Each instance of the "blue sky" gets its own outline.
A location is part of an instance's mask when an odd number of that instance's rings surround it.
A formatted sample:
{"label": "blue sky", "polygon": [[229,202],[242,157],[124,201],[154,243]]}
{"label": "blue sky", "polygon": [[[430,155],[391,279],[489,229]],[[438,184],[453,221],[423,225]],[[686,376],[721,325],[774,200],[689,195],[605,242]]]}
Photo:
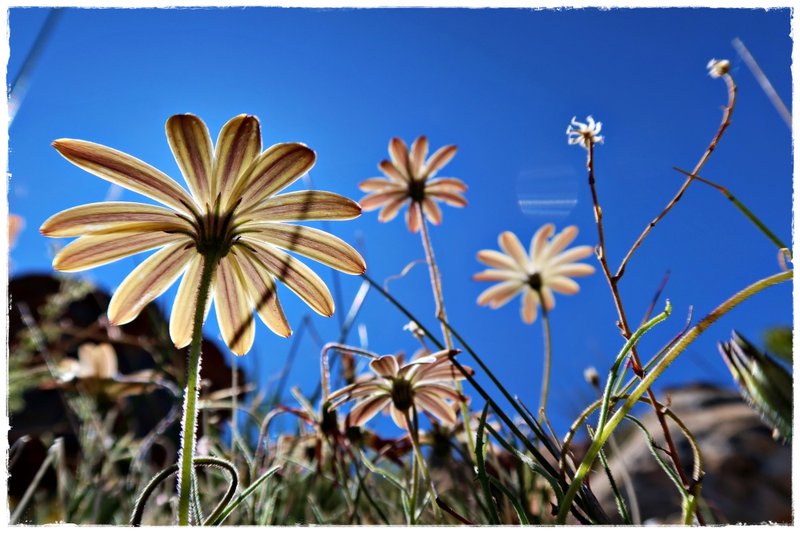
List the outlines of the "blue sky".
{"label": "blue sky", "polygon": [[[460,178],[469,185],[467,209],[444,208],[444,223],[432,231],[450,319],[508,386],[533,408],[538,402],[542,360],[541,323],[522,324],[517,299],[496,312],[474,304],[485,285],[470,280],[482,266],[474,259],[478,249],[497,248],[497,234],[510,229],[526,243],[541,224],[579,225],[578,245],[598,242],[581,148],[567,145],[565,131],[571,117],[591,114],[604,124],[605,144],[596,148],[596,170],[611,268],[684,181],[671,167],[693,168],[717,129],[726,99],[725,84],[706,75],[705,65],[711,57],[731,59],[740,94],[732,124],[702,175],[723,183],[785,241],[791,241],[792,135],[730,43],[737,36],[745,43],[785,102],[791,98],[790,14],[788,10],[662,9],[565,10],[228,8],[153,10],[65,9],[31,75],[29,89],[10,128],[9,209],[25,217],[26,227],[12,255],[12,275],[50,270],[54,242],[37,234],[42,221],[59,210],[117,195],[120,200],[140,201],[138,194],[119,191],[68,163],[49,146],[63,136],[94,141],[135,155],[182,181],[164,135],[164,123],[171,114],[192,112],[206,120],[214,138],[226,119],[243,112],[261,118],[264,143],[303,141],[317,152],[313,186],[360,199],[359,181],[376,175],[390,137],[412,138],[426,133],[433,147],[457,143],[459,153],[441,174]],[[776,249],[716,191],[695,183],[671,214],[654,231],[634,257],[620,287],[632,323],[643,314],[666,270],[672,271],[665,295],[673,303],[673,317],[639,344],[645,358],[682,328],[690,305],[696,321],[737,290],[778,270]],[[604,374],[622,343],[608,286],[599,272],[582,280],[579,296],[559,296],[552,316],[554,357],[549,416],[562,431],[594,394],[583,381],[582,370],[592,364]],[[791,286],[785,284],[753,298],[705,333],[658,382],[660,388],[693,380],[731,385],[732,380],[715,347],[735,328],[756,341],[768,326],[791,324]],[[362,241],[371,277],[380,280],[398,273],[410,262],[424,257],[418,236],[409,234],[400,219],[381,225],[373,211],[353,221],[331,224],[330,230],[352,243]],[[408,321],[376,293],[371,293],[360,317],[373,350],[382,353],[415,350],[415,342],[401,327]],[[259,322],[254,351],[238,361],[268,387],[283,366],[291,342],[275,337]],[[13,80],[47,15],[47,9],[11,9],[9,79]],[[431,329],[436,327],[427,271],[420,265],[389,286]],[[318,349],[306,339],[288,382],[310,391],[318,379]],[[81,274],[111,291],[146,254]],[[309,309],[286,289],[281,300],[295,330]],[[566,207],[555,213],[531,212],[523,200],[556,199]],[[335,339],[338,319],[314,319],[325,341]],[[345,308],[359,286],[359,279],[341,276]],[[326,267],[312,265],[326,281],[332,278]],[[158,301],[168,310],[175,290]],[[219,334],[212,314],[206,333]]]}

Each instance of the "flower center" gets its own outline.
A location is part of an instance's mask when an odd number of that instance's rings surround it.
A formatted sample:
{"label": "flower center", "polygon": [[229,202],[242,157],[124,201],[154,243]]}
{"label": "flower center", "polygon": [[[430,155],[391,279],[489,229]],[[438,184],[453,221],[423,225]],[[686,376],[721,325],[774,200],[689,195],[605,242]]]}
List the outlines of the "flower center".
{"label": "flower center", "polygon": [[395,408],[403,412],[407,412],[413,405],[413,401],[414,393],[412,385],[407,379],[394,379],[392,383],[391,397]]}
{"label": "flower center", "polygon": [[538,272],[531,274],[528,278],[528,284],[532,289],[538,293],[542,287],[542,279],[540,274]]}
{"label": "flower center", "polygon": [[421,204],[425,198],[425,180],[412,179],[408,186],[408,190],[409,196],[413,201]]}
{"label": "flower center", "polygon": [[199,253],[206,256],[213,256],[219,258],[226,257],[238,237],[233,224],[235,207],[224,213],[220,213],[218,207],[213,209],[209,207],[204,214],[195,216],[194,226],[195,230],[194,238],[196,247]]}

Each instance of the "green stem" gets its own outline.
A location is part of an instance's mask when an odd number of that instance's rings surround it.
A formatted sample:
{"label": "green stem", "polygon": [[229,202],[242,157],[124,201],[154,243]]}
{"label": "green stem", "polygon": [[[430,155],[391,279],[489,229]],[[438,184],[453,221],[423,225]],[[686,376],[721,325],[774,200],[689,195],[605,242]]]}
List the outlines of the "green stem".
{"label": "green stem", "polygon": [[788,271],[770,276],[754,283],[734,295],[724,302],[705,317],[682,337],[667,353],[651,372],[644,376],[638,386],[633,390],[624,403],[607,422],[604,427],[598,429],[597,434],[579,467],[560,507],[556,523],[564,524],[569,510],[576,495],[600,450],[618,425],[653,383],[695,339],[720,318],[739,304],[752,296],[773,285],[792,279],[794,271]]}
{"label": "green stem", "polygon": [[538,420],[541,424],[545,418],[550,379],[552,352],[550,326],[549,316],[540,292],[539,293],[539,299],[541,303],[542,315],[543,340],[544,344],[544,362],[540,405],[538,413]]}
{"label": "green stem", "polygon": [[194,460],[198,391],[197,387],[200,370],[202,338],[202,328],[213,275],[218,262],[217,258],[213,256],[205,256],[204,263],[197,295],[196,306],[194,318],[192,340],[186,369],[187,377],[187,383],[184,395],[184,404],[181,428],[181,452],[178,479],[179,504],[178,521],[179,525],[189,525],[190,505],[190,499],[192,485],[191,480],[194,473],[193,464]]}
{"label": "green stem", "polygon": [[[423,213],[423,206],[419,203],[418,208],[423,246],[429,268],[431,283],[436,303],[436,310],[437,318],[440,322],[446,348],[450,351],[453,347],[452,335],[447,325],[447,317],[445,309],[440,275],[436,261],[425,217]],[[465,436],[471,460],[475,462],[475,446],[472,436],[468,406],[466,400],[462,399],[459,403],[463,422]],[[463,390],[460,381],[455,381],[457,392],[463,397]]]}
{"label": "green stem", "polygon": [[[416,408],[414,407],[413,423],[408,411],[404,413],[405,420],[412,442],[412,446],[415,458],[415,464],[418,463],[420,472],[423,482],[427,484],[432,506],[437,520],[441,517],[437,501],[437,497],[433,483],[430,477],[423,458],[419,441],[418,424],[418,420]],[[412,505],[412,515],[415,511]]]}

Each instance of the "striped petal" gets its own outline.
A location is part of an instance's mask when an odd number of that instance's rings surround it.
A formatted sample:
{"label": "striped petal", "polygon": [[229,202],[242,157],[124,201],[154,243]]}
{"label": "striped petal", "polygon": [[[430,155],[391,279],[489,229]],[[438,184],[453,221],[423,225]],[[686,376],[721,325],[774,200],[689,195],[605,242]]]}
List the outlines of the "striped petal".
{"label": "striped petal", "polygon": [[274,247],[244,236],[240,242],[246,245],[253,252],[253,256],[258,262],[260,267],[265,269],[271,274],[282,281],[285,285],[302,299],[314,310],[318,313],[325,316],[332,316],[334,312],[334,303],[331,295],[325,283],[309,268],[298,260]]}
{"label": "striped petal", "polygon": [[70,237],[88,234],[107,234],[117,232],[177,231],[192,232],[192,227],[188,222],[180,217],[173,211],[162,207],[130,202],[99,202],[75,207],[56,214],[43,223],[40,229],[41,233],[50,237]]}
{"label": "striped petal", "polygon": [[389,393],[385,386],[375,383],[356,383],[334,392],[327,399],[331,402],[330,409],[334,409],[343,404],[351,400],[382,394]]}
{"label": "striped petal", "polygon": [[539,266],[542,264],[545,257],[542,255],[546,248],[548,243],[548,239],[552,236],[555,230],[555,226],[551,223],[548,223],[539,228],[535,233],[531,240],[530,249],[529,247],[530,260],[533,265]]}
{"label": "striped petal", "polygon": [[315,165],[316,155],[313,150],[300,143],[280,143],[272,146],[262,153],[246,171],[237,182],[231,201],[241,198],[240,210],[245,213],[250,209],[258,206],[260,202],[279,192],[293,183],[305,174]]}
{"label": "striped petal", "polygon": [[[465,375],[454,365],[451,364],[447,365],[439,365],[423,373],[421,373],[415,378],[415,384],[429,386],[429,384],[444,381],[458,381],[466,379]],[[474,372],[470,367],[464,366],[464,370],[470,375],[474,375]]]}
{"label": "striped petal", "polygon": [[361,207],[355,202],[343,196],[330,192],[309,190],[278,195],[261,202],[252,210],[247,213],[246,217],[259,221],[292,221],[315,220],[349,220],[358,217],[361,213]]}
{"label": "striped petal", "polygon": [[412,144],[409,157],[410,168],[412,176],[419,177],[423,176],[423,169],[428,152],[429,144],[426,136],[423,135],[418,137]]}
{"label": "striped petal", "polygon": [[537,308],[539,301],[539,299],[534,289],[528,288],[523,296],[522,301],[521,314],[523,322],[527,324],[531,324],[536,320],[537,314]]}
{"label": "striped petal", "polygon": [[252,346],[255,332],[254,321],[247,291],[236,266],[229,255],[221,259],[217,269],[216,282],[214,288],[214,299],[216,314],[223,339],[233,353],[240,355],[247,353]]}
{"label": "striped petal", "polygon": [[182,243],[188,241],[184,236],[170,233],[146,231],[148,232],[118,233],[107,235],[91,235],[80,237],[62,249],[53,260],[53,267],[57,270],[65,272],[75,272],[85,270],[99,266],[145,251],[178,241]]}
{"label": "striped petal", "polygon": [[420,226],[421,222],[420,217],[420,207],[418,202],[412,201],[409,206],[409,208],[406,212],[406,223],[408,228],[410,232],[415,233],[420,232]]}
{"label": "striped petal", "polygon": [[432,177],[454,157],[457,151],[457,147],[454,145],[447,145],[438,149],[428,160],[424,175],[427,177]]}
{"label": "striped petal", "polygon": [[[203,255],[196,254],[189,260],[189,264],[184,273],[173,304],[169,324],[170,337],[176,348],[183,348],[189,345],[192,339],[194,315],[197,307],[197,298],[204,262]],[[214,295],[209,293],[206,303],[204,313],[204,322],[208,315]]]}
{"label": "striped petal", "polygon": [[183,114],[170,117],[166,124],[166,132],[172,152],[192,194],[201,206],[212,202],[210,189],[214,158],[214,151],[211,138],[207,127],[201,119],[191,114]]}
{"label": "striped petal", "polygon": [[377,177],[373,178],[370,178],[359,183],[358,188],[364,192],[375,192],[400,188],[405,188],[405,185],[385,178]]}
{"label": "striped petal", "polygon": [[190,207],[194,202],[184,189],[170,177],[142,161],[122,152],[92,142],[70,139],[60,139],[53,142],[54,148],[64,157],[77,166],[101,178],[158,201],[181,212],[188,213]]}
{"label": "striped petal", "polygon": [[260,318],[269,329],[281,337],[288,337],[293,333],[286,318],[278,298],[276,285],[272,276],[267,270],[259,267],[258,261],[248,249],[235,246],[231,252],[240,270],[252,304]]}
{"label": "striped petal", "polygon": [[216,196],[221,195],[222,205],[227,206],[227,200],[238,178],[251,164],[261,151],[261,139],[259,122],[256,117],[242,114],[233,118],[224,125],[217,139],[211,185],[211,200],[216,201]]}
{"label": "striped petal", "polygon": [[394,162],[387,160],[382,160],[377,167],[394,183],[401,184],[409,183],[410,179],[407,174],[405,167],[399,168]]}
{"label": "striped petal", "polygon": [[477,301],[478,305],[487,305],[494,310],[504,305],[509,301],[523,288],[523,284],[518,281],[507,281],[491,286],[480,294]]}
{"label": "striped petal", "polygon": [[458,193],[453,193],[453,192],[438,190],[432,191],[427,187],[425,192],[426,198],[435,198],[455,207],[465,207],[468,203],[466,199]]}
{"label": "striped petal", "polygon": [[427,387],[424,389],[415,391],[414,401],[418,408],[428,412],[440,420],[453,425],[456,421],[456,414],[454,408],[439,397],[429,392]]}
{"label": "striped petal", "polygon": [[429,179],[426,183],[426,190],[447,191],[462,193],[466,192],[468,189],[467,185],[462,180],[455,178],[444,177],[440,178]]}
{"label": "striped petal", "polygon": [[355,405],[347,417],[347,424],[349,427],[358,426],[362,426],[388,405],[391,401],[391,397],[382,395],[378,397],[365,400]]}
{"label": "striped petal", "polygon": [[524,271],[527,271],[529,262],[527,254],[516,235],[509,231],[505,231],[500,234],[498,241],[501,249],[517,263],[518,268]]}
{"label": "striped petal", "polygon": [[493,250],[482,250],[477,253],[477,259],[488,266],[500,269],[507,269],[517,271],[519,271],[519,268],[512,258],[500,252]]}
{"label": "striped petal", "polygon": [[123,281],[114,293],[108,308],[108,317],[111,324],[119,325],[128,323],[135,319],[144,307],[158,297],[172,285],[186,266],[189,260],[197,251],[191,246],[188,238],[169,245],[155,253],[133,270]]}
{"label": "striped petal", "polygon": [[391,202],[398,201],[405,201],[408,197],[407,191],[403,190],[393,190],[389,191],[384,191],[370,194],[362,198],[359,203],[364,211],[371,211],[379,208]]}
{"label": "striped petal", "polygon": [[410,180],[408,147],[402,139],[398,138],[394,138],[390,140],[388,149],[392,162],[399,173],[403,176],[406,181]]}
{"label": "striped petal", "polygon": [[374,373],[383,377],[390,378],[397,376],[400,369],[396,358],[390,354],[371,361],[369,366]]}
{"label": "striped petal", "polygon": [[385,204],[379,215],[378,220],[381,222],[388,222],[394,219],[402,208],[408,201],[407,196],[403,195]]}
{"label": "striped petal", "polygon": [[249,237],[304,256],[343,272],[350,274],[362,274],[367,270],[363,259],[357,251],[344,241],[333,235],[323,231],[302,226],[276,223],[243,224],[242,229]]}
{"label": "striped petal", "polygon": [[426,197],[423,201],[423,211],[428,219],[432,224],[437,225],[441,224],[442,220],[442,214],[441,210],[434,200],[430,198]]}
{"label": "striped petal", "polygon": [[404,413],[399,410],[392,404],[390,407],[390,414],[392,419],[397,426],[398,427],[408,432],[408,430]]}

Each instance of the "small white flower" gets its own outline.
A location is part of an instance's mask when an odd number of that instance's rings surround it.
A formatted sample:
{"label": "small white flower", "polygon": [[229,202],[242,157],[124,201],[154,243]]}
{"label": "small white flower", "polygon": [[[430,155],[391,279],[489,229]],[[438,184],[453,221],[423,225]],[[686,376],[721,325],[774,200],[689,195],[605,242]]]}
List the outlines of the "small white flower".
{"label": "small white flower", "polygon": [[730,61],[725,59],[719,60],[712,58],[707,65],[707,67],[709,74],[712,78],[718,78],[729,73],[731,65]]}
{"label": "small white flower", "polygon": [[574,116],[570,124],[567,129],[568,141],[569,144],[579,144],[588,150],[589,143],[594,144],[602,143],[605,137],[598,135],[602,127],[602,122],[595,122],[592,116],[587,116],[587,123],[578,122]]}

